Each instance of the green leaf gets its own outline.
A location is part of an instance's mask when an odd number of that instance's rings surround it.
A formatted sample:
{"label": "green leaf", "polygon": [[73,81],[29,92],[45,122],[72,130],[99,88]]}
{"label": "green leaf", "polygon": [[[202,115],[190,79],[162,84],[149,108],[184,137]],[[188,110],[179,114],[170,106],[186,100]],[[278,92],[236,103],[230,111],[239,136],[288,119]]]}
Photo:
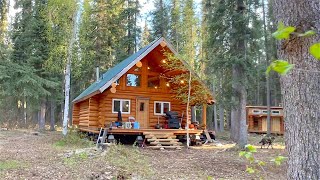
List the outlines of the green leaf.
{"label": "green leaf", "polygon": [[310,30],[302,34],[297,35],[300,37],[308,37],[316,34],[316,32],[312,30]]}
{"label": "green leaf", "polygon": [[291,70],[294,66],[295,65],[291,64],[284,60],[276,60],[272,62],[267,69],[266,74],[268,75],[270,71],[271,70],[275,71],[282,75],[283,75],[287,74],[289,70]]}
{"label": "green leaf", "polygon": [[310,52],[316,59],[320,60],[320,43],[317,43],[313,44],[310,48]]}
{"label": "green leaf", "polygon": [[287,158],[288,157],[278,156],[276,158],[271,160],[272,161],[278,166],[282,164],[282,162],[286,160]]}
{"label": "green leaf", "polygon": [[255,147],[250,144],[249,144],[245,146],[248,150],[250,152],[257,152]]}
{"label": "green leaf", "polygon": [[258,161],[258,165],[263,166],[265,166],[266,163],[263,161]]}
{"label": "green leaf", "polygon": [[248,152],[242,151],[240,152],[239,153],[239,157],[241,157],[246,156],[244,155]]}
{"label": "green leaf", "polygon": [[247,167],[246,172],[250,173],[248,174],[252,174],[256,171],[251,167]]}
{"label": "green leaf", "polygon": [[248,160],[251,156],[252,158],[252,153],[251,152],[247,152],[245,155],[245,156]]}
{"label": "green leaf", "polygon": [[272,34],[273,37],[279,40],[286,39],[288,39],[291,33],[295,31],[296,28],[292,26],[284,26],[284,25],[281,21],[278,26],[278,27],[277,31]]}

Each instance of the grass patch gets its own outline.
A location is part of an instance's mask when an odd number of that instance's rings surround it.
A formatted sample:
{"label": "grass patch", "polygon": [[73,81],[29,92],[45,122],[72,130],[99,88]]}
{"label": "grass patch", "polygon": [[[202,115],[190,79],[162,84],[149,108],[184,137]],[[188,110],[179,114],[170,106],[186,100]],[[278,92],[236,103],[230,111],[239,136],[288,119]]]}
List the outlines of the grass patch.
{"label": "grass patch", "polygon": [[82,152],[78,154],[74,154],[70,157],[66,158],[63,159],[63,163],[68,166],[71,167],[72,167],[78,163],[83,161],[87,159],[88,159],[88,154],[86,152]]}
{"label": "grass patch", "polygon": [[26,167],[26,164],[20,162],[15,160],[10,160],[6,161],[1,161],[0,164],[0,171],[3,170],[13,169],[17,169],[22,167]]}
{"label": "grass patch", "polygon": [[54,147],[62,148],[64,147],[81,148],[91,147],[95,144],[93,142],[88,140],[86,135],[81,133],[74,129],[70,129],[65,137],[63,137],[53,144]]}
{"label": "grass patch", "polygon": [[106,160],[112,165],[120,169],[121,170],[121,174],[126,177],[129,177],[134,174],[142,178],[143,179],[145,179],[152,176],[153,174],[153,169],[152,171],[150,160],[139,151],[139,148],[136,147],[126,146],[120,144],[118,145],[110,146],[106,155]]}

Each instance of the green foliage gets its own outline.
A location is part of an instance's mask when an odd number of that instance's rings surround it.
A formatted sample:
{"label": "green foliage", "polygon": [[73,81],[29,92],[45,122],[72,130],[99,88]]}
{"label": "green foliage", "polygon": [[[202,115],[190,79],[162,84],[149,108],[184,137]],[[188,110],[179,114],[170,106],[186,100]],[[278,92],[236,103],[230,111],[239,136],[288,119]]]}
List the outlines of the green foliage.
{"label": "green foliage", "polygon": [[255,152],[257,152],[255,147],[249,144],[244,147],[247,148],[248,151],[252,153]]}
{"label": "green foliage", "polygon": [[176,56],[170,52],[164,52],[166,59],[165,58],[166,63],[162,63],[161,66],[168,71],[173,70],[179,71],[183,72],[179,75],[171,76],[160,75],[169,81],[171,89],[171,91],[174,95],[173,98],[177,99],[183,102],[183,103],[187,103],[188,100],[189,84],[190,75],[189,77],[189,71],[191,71],[191,88],[190,103],[193,104],[197,105],[201,105],[208,102],[208,99],[211,99],[211,94],[207,88],[201,83],[203,83],[197,75],[193,73],[193,71],[189,64],[181,61],[180,57]]}
{"label": "green foliage", "polygon": [[276,60],[272,62],[268,67],[266,72],[267,76],[270,72],[272,70],[279,73],[279,74],[284,75],[288,73],[294,66],[295,65],[291,64],[284,60]]}
{"label": "green foliage", "polygon": [[286,39],[288,39],[289,38],[291,33],[292,33],[297,29],[294,27],[290,26],[286,26],[281,22],[279,22],[277,31],[272,34],[273,36],[274,37],[279,40]]}
{"label": "green foliage", "polygon": [[302,34],[297,35],[300,37],[307,37],[312,36],[316,34],[316,32],[312,30],[310,30]]}
{"label": "green foliage", "polygon": [[278,156],[271,160],[273,162],[278,166],[282,164],[286,159],[287,161],[287,157],[279,156]]}
{"label": "green foliage", "polygon": [[[266,162],[259,160],[254,157],[254,153],[258,152],[257,151],[257,149],[252,145],[249,144],[245,146],[246,150],[244,151],[240,151],[239,153],[239,157],[243,157],[247,159],[249,163],[249,164],[246,169],[246,172],[250,174],[256,174],[261,178],[267,174],[263,175],[262,172],[264,172],[265,174],[264,166],[266,166]],[[287,158],[282,156],[278,156],[271,160],[272,161],[277,165],[281,165]]]}
{"label": "green foliage", "polygon": [[117,145],[110,146],[105,157],[108,162],[124,171],[125,175],[130,175],[128,174],[136,173],[142,177],[142,179],[149,179],[153,174],[150,161],[147,156],[143,155],[138,148],[119,144]]}
{"label": "green foliage", "polygon": [[26,167],[26,164],[15,160],[9,160],[5,161],[0,161],[0,171],[4,170],[15,169]]}
{"label": "green foliage", "polygon": [[[289,64],[287,61],[283,60],[275,60],[277,61],[273,61],[268,67],[266,71],[267,76],[272,69],[282,75],[288,74],[286,73],[291,70],[294,66],[293,64]],[[279,40],[284,39],[288,39],[290,36],[290,34],[293,34],[296,28],[291,26],[287,26],[287,27],[281,22],[280,21],[278,28],[278,30],[272,34],[273,36],[274,37]],[[320,43],[316,43],[312,45],[311,45],[309,49],[310,53],[317,59],[320,60]],[[308,37],[312,36],[316,34],[316,32],[312,30],[310,30],[302,34],[296,33],[298,37]]]}
{"label": "green foliage", "polygon": [[247,167],[246,172],[249,172],[247,173],[251,174],[255,173],[255,170],[251,167]]}
{"label": "green foliage", "polygon": [[69,129],[67,136],[63,137],[52,145],[55,147],[62,148],[66,147],[67,148],[72,147],[83,148],[87,147],[91,147],[93,146],[93,142],[88,140],[86,137],[86,135],[82,134],[77,131],[73,129]]}
{"label": "green foliage", "polygon": [[310,47],[310,52],[316,59],[320,60],[320,43],[316,43],[311,46]]}
{"label": "green foliage", "polygon": [[70,167],[74,167],[76,164],[85,160],[88,159],[88,154],[86,152],[82,152],[78,154],[74,154],[70,157],[67,157],[63,159],[63,163],[68,166]]}

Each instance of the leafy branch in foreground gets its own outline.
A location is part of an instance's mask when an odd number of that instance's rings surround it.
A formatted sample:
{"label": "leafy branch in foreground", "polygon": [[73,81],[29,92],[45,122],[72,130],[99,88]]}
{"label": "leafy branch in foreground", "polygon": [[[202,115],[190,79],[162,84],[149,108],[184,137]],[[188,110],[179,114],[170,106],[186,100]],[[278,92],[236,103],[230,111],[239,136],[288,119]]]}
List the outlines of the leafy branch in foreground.
{"label": "leafy branch in foreground", "polygon": [[[290,35],[295,35],[299,37],[309,37],[317,34],[315,31],[311,30],[307,31],[303,33],[299,33],[295,32],[296,28],[292,26],[285,26],[281,21],[278,26],[278,29],[271,35],[278,40],[284,40],[289,39]],[[274,60],[268,67],[266,71],[267,76],[270,72],[272,70],[282,75],[284,75],[288,73],[294,66],[295,65],[291,64],[284,60]],[[310,47],[309,51],[312,56],[313,56],[318,60],[320,60],[320,43],[316,43],[311,46]]]}
{"label": "leafy branch in foreground", "polygon": [[[252,145],[249,144],[245,146],[246,150],[244,151],[240,151],[239,153],[239,157],[244,157],[249,163],[249,165],[247,165],[246,172],[250,174],[257,174],[261,180],[264,177],[266,177],[267,173],[264,168],[266,164],[266,162],[259,160],[254,157],[254,153],[258,152],[257,151],[257,149]],[[271,160],[271,162],[273,162],[278,166],[282,164],[287,158],[288,157],[278,156]],[[262,173],[263,171],[263,175]]]}

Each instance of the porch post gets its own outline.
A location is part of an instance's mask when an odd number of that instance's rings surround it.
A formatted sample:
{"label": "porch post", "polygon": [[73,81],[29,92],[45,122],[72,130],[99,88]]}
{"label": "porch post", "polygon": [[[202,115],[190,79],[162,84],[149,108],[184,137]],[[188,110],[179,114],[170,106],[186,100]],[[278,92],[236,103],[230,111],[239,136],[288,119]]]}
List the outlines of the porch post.
{"label": "porch post", "polygon": [[207,128],[207,127],[206,123],[207,125],[206,120],[207,119],[206,116],[207,112],[206,114],[207,110],[207,104],[203,104],[202,113],[202,122],[206,130]]}

